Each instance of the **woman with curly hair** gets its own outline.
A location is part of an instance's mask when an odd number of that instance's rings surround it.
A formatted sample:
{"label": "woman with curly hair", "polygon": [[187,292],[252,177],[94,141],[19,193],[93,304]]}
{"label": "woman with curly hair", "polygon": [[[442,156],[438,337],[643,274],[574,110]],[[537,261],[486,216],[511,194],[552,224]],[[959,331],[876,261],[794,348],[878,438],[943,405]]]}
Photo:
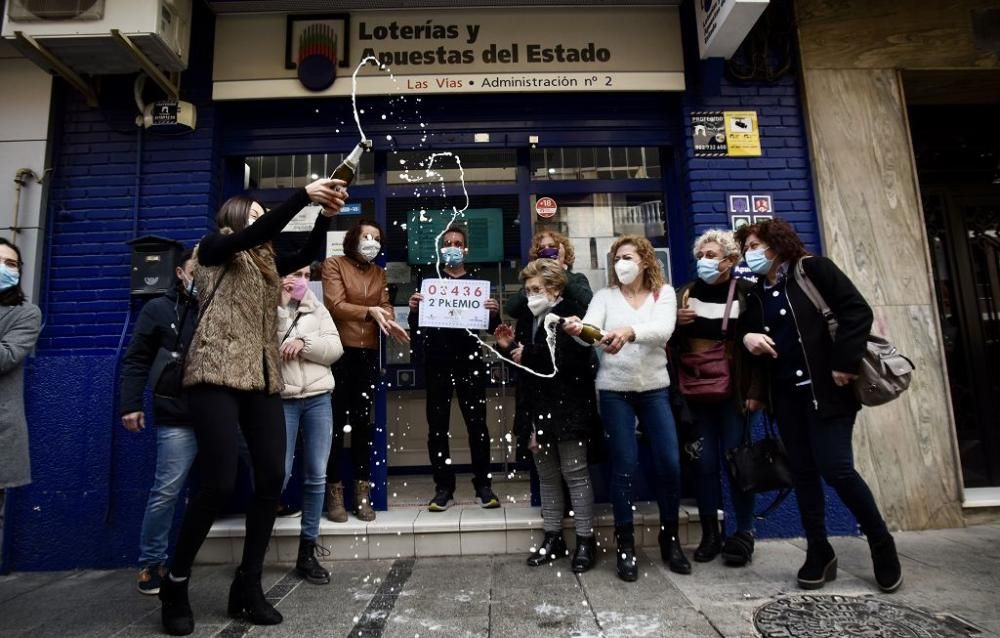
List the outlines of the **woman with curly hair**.
{"label": "woman with curly hair", "polygon": [[586,323],[603,330],[603,337],[594,344],[602,351],[596,383],[601,415],[607,437],[612,470],[611,490],[617,546],[617,574],[624,581],[635,581],[638,577],[634,540],[633,514],[634,496],[633,483],[638,462],[638,447],[635,424],[637,418],[652,450],[657,497],[661,527],[659,542],[662,558],[675,573],[688,574],[691,568],[678,539],[680,467],[677,432],[669,404],[668,388],[670,384],[665,347],[674,330],[677,312],[674,290],[665,280],[661,265],[650,242],[642,236],[622,236],[611,247],[615,267],[610,274],[611,286],[596,293],[582,321],[573,316],[564,323],[565,332],[579,338]]}
{"label": "woman with curly hair", "polygon": [[[569,238],[561,232],[549,229],[542,229],[537,231],[533,237],[528,257],[530,262],[540,258],[553,260],[566,272],[567,281],[564,291],[564,297],[580,303],[585,310],[594,296],[586,275],[571,271],[575,261],[575,250]],[[527,293],[522,289],[510,297],[504,305],[504,312],[512,318],[528,310]]]}
{"label": "woman with curly hair", "polygon": [[[837,557],[826,536],[824,482],[830,485],[855,517],[869,541],[876,582],[883,592],[894,592],[902,583],[902,574],[894,542],[869,487],[855,469],[852,442],[853,426],[861,405],[852,390],[873,321],[873,312],[853,283],[829,258],[809,255],[793,227],[784,220],[776,219],[740,228],[735,235],[748,265],[761,279],[750,293],[747,311],[740,319],[743,344],[750,352],[764,361],[767,407],[775,420],[787,452],[807,543],[806,561],[797,574],[799,587],[817,590],[836,577]],[[828,303],[839,324],[834,337],[830,335],[827,321],[800,288],[795,272],[799,267]]]}

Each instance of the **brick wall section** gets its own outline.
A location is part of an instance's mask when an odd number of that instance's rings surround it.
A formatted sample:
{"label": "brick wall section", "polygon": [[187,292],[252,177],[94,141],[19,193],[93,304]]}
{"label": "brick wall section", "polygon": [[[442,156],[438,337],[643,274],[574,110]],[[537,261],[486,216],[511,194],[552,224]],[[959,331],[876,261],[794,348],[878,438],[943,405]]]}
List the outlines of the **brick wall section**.
{"label": "brick wall section", "polygon": [[[136,182],[137,133],[121,127],[128,122],[126,116],[109,121],[98,110],[87,107],[74,96],[69,96],[63,126],[56,143],[57,150],[49,202],[52,218],[46,326],[39,343],[39,350],[78,354],[106,353],[117,346],[128,305],[129,247],[124,243],[132,237]],[[218,194],[213,114],[209,103],[198,104],[198,127],[194,133],[169,138],[144,132],[138,196],[138,235],[154,234],[174,238],[191,245],[204,234],[218,203]]]}
{"label": "brick wall section", "polygon": [[[53,113],[54,121],[46,248],[47,287],[38,301],[46,317],[36,356],[27,363],[25,383],[33,484],[9,492],[5,540],[10,547],[8,567],[17,570],[62,569],[132,565],[136,558],[138,533],[156,459],[155,428],[131,435],[121,428],[115,403],[117,351],[130,306],[128,291],[130,250],[125,243],[133,234],[137,139],[131,77],[103,77],[100,109],[88,108],[77,94],[58,81]],[[174,238],[190,245],[205,233],[219,204],[221,167],[214,110],[210,99],[214,19],[204,3],[195,3],[190,69],[183,74],[181,96],[199,110],[196,132],[172,137],[144,133],[138,196],[138,235],[155,234]],[[160,91],[148,82],[145,99],[159,99]],[[132,321],[139,313],[138,302],[132,308]],[[124,346],[133,327],[128,326]]]}
{"label": "brick wall section", "polygon": [[[683,110],[685,136],[682,174],[688,202],[691,238],[710,228],[730,227],[725,196],[730,192],[759,192],[772,194],[775,214],[793,223],[810,251],[820,252],[820,241],[797,78],[789,75],[773,85],[747,84],[723,81],[720,96],[707,98],[692,94],[685,95]],[[758,158],[695,158],[691,133],[691,111],[757,110],[763,155]]]}
{"label": "brick wall section", "polygon": [[[111,76],[102,78],[100,109],[88,107],[79,95],[62,84],[53,111],[56,119],[52,178],[48,201],[51,226],[47,245],[49,286],[42,300],[47,324],[39,342],[39,351],[74,355],[107,354],[117,347],[128,307],[129,247],[124,243],[132,237],[136,174],[137,131],[133,119],[137,111],[133,96],[133,76]],[[205,233],[219,203],[221,172],[211,88],[212,53],[214,44],[214,19],[209,9],[196,2],[191,38],[190,67],[181,77],[181,99],[194,103],[197,110],[197,127],[193,133],[170,136],[143,131],[138,194],[138,235],[154,234],[177,239],[190,246]],[[147,101],[163,99],[163,93],[149,80],[143,95]]]}

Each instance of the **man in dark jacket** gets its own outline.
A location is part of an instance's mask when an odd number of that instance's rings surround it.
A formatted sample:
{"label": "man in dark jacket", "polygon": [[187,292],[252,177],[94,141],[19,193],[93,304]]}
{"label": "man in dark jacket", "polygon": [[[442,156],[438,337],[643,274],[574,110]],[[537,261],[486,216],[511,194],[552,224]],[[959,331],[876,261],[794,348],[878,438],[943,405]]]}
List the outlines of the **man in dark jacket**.
{"label": "man in dark jacket", "polygon": [[[487,371],[478,340],[463,329],[419,327],[419,305],[423,297],[417,292],[409,300],[409,326],[412,334],[419,334],[426,374],[426,407],[428,423],[428,447],[436,488],[435,495],[428,504],[429,511],[446,511],[455,491],[455,471],[450,459],[449,434],[451,401],[453,393],[457,394],[468,432],[476,496],[484,508],[498,508],[500,501],[491,488],[490,467],[490,440],[486,420],[486,399],[485,394]],[[442,276],[453,280],[476,278],[465,269],[464,258],[468,250],[466,230],[459,226],[452,226],[442,235]],[[489,331],[493,331],[499,323],[499,303],[490,297],[483,305],[489,310]]]}
{"label": "man in dark jacket", "polygon": [[[162,370],[162,358],[176,348],[186,350],[191,341],[197,321],[198,306],[193,285],[193,267],[192,250],[183,253],[181,265],[176,268],[176,285],[162,297],[154,299],[145,304],[138,318],[128,350],[123,361],[120,385],[120,412],[123,426],[130,432],[138,432],[146,428],[143,407],[145,386],[154,387],[157,379],[151,378]],[[157,438],[157,458],[154,482],[149,495],[141,529],[139,567],[137,587],[141,593],[151,595],[158,593],[166,562],[168,541],[176,504],[196,455],[197,445],[188,414],[186,399],[154,396],[153,408]]]}

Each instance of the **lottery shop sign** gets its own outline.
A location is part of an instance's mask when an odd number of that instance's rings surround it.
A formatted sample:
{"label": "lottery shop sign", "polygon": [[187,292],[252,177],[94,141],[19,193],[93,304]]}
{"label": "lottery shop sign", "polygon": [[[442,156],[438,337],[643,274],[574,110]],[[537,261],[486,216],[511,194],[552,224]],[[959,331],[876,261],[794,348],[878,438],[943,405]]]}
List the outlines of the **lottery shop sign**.
{"label": "lottery shop sign", "polygon": [[472,330],[488,330],[489,320],[489,313],[484,304],[490,295],[490,282],[486,280],[424,279],[421,286],[422,300],[419,307],[419,327],[464,328]]}

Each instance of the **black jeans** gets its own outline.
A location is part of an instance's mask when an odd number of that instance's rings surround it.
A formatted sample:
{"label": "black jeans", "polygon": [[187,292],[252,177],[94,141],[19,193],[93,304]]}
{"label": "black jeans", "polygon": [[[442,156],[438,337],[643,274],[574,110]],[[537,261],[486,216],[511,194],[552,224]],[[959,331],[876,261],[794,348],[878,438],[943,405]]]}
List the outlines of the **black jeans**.
{"label": "black jeans", "polygon": [[490,438],[486,423],[486,408],[485,389],[487,373],[485,367],[441,364],[437,362],[428,362],[426,372],[426,411],[428,423],[428,447],[435,483],[438,489],[443,489],[453,492],[456,486],[455,470],[451,462],[449,440],[450,414],[453,391],[457,395],[468,433],[473,473],[473,485],[475,489],[491,485],[490,473]]}
{"label": "black jeans", "polygon": [[869,487],[854,467],[852,436],[856,414],[833,417],[822,417],[813,407],[811,393],[805,388],[775,393],[774,408],[778,429],[787,451],[789,464],[793,474],[802,524],[808,541],[824,540],[827,535],[825,519],[825,498],[822,481],[831,486],[858,521],[863,531],[870,540],[880,540],[889,533]]}
{"label": "black jeans", "polygon": [[333,365],[335,385],[332,397],[333,407],[333,440],[327,467],[327,483],[335,483],[343,481],[340,464],[344,445],[344,426],[351,425],[351,452],[354,480],[370,481],[370,459],[372,444],[371,413],[379,376],[379,350],[345,347],[343,356]]}
{"label": "black jeans", "polygon": [[234,488],[240,445],[239,430],[243,433],[251,457],[255,488],[253,498],[247,512],[245,540],[241,565],[246,572],[256,574],[262,571],[264,558],[273,527],[284,476],[286,437],[282,402],[279,394],[270,395],[263,391],[251,392],[204,384],[189,388],[190,412],[198,446],[197,462],[200,474],[200,488],[188,506],[180,532],[171,571],[176,576],[188,576],[197,553],[216,518],[219,508],[227,502]]}

